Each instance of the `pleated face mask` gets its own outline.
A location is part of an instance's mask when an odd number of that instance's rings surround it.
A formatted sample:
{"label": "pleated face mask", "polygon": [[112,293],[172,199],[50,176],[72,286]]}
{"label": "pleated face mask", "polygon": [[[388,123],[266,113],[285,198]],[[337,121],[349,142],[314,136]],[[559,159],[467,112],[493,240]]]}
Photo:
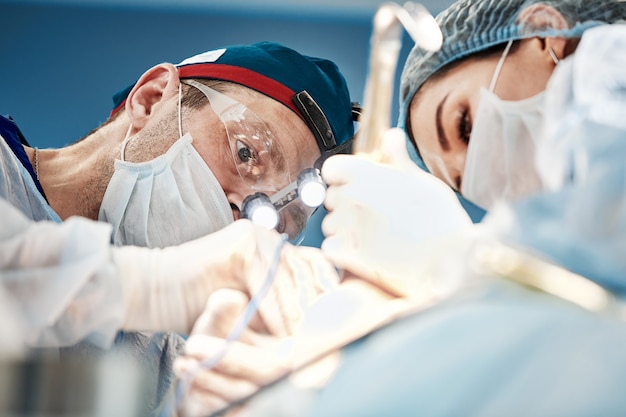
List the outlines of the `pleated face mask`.
{"label": "pleated face mask", "polygon": [[461,191],[463,196],[478,206],[488,210],[498,201],[510,202],[541,191],[544,187],[535,163],[536,147],[541,134],[544,114],[545,91],[526,99],[514,101],[504,101],[494,94],[495,84],[505,58],[511,46],[511,41],[507,46],[496,68],[489,90],[482,89],[467,151]]}
{"label": "pleated face mask", "polygon": [[139,163],[124,161],[124,148],[129,135],[122,144],[121,160],[115,160],[115,170],[104,196],[99,213],[99,220],[113,224],[112,242],[116,245],[133,245],[149,247],[163,247],[175,245],[212,233],[223,228],[234,221],[231,207],[221,186],[207,164],[192,145],[192,136],[188,133],[183,136],[179,120],[179,129],[181,136],[166,153],[150,161]]}
{"label": "pleated face mask", "polygon": [[498,201],[512,201],[542,190],[543,184],[535,166],[536,145],[540,135],[543,116],[542,111],[545,95],[541,93],[528,99],[517,101],[504,101],[483,88],[467,151],[462,186],[462,196],[488,211]]}

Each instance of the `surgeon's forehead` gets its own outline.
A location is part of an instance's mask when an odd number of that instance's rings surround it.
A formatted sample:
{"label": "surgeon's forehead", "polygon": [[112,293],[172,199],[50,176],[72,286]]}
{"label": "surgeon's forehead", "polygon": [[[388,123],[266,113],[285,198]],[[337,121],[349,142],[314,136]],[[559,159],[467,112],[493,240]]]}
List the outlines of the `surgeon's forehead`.
{"label": "surgeon's forehead", "polygon": [[280,103],[270,99],[277,104],[271,112],[272,117],[267,118],[266,124],[278,141],[290,165],[290,169],[301,170],[312,166],[315,161],[321,154],[314,136],[304,121],[290,109]]}

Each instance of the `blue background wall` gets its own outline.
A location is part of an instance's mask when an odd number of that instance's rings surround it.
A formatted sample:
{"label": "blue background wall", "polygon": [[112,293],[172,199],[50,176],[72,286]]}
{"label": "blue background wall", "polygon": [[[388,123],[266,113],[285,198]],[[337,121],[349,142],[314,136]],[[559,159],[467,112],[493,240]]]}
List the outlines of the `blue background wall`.
{"label": "blue background wall", "polygon": [[[64,146],[80,138],[107,119],[112,103],[111,96],[120,89],[135,81],[146,69],[161,62],[178,62],[191,55],[229,44],[249,43],[265,40],[280,42],[305,54],[324,57],[335,61],[346,78],[354,101],[362,102],[367,70],[371,16],[336,16],[271,12],[246,13],[202,8],[163,8],[84,6],[43,3],[0,1],[0,113],[12,115],[32,145],[42,148]],[[310,225],[304,244],[318,246],[322,238],[319,228],[323,210]],[[405,36],[400,63],[406,56],[413,43]],[[397,95],[392,112],[392,122],[397,119]]]}

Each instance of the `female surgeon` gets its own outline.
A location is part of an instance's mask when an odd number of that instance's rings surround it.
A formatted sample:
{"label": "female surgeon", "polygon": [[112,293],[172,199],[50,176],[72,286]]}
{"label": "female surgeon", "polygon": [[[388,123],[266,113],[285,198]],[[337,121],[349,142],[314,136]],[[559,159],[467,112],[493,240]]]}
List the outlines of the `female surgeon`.
{"label": "female surgeon", "polygon": [[[559,62],[572,54],[587,29],[626,18],[626,3],[609,0],[519,1],[460,1],[439,17],[446,39],[442,50],[431,54],[417,48],[412,50],[404,68],[401,84],[401,92],[404,111],[400,118],[400,125],[405,127],[411,142],[412,159],[474,203],[487,210],[500,200],[511,201],[540,190],[542,186],[533,164],[534,151],[544,115],[546,85]],[[611,65],[610,61],[600,65]]]}
{"label": "female surgeon", "polygon": [[[310,416],[443,415],[617,416],[626,413],[626,403],[619,387],[626,383],[626,327],[623,301],[626,295],[626,171],[624,162],[626,155],[626,26],[617,22],[626,17],[626,2],[613,0],[459,0],[437,17],[445,38],[442,50],[432,53],[414,48],[404,66],[401,83],[402,109],[399,124],[408,133],[410,158],[434,177],[412,166],[396,130],[386,138],[388,165],[374,163],[356,155],[328,159],[322,173],[330,184],[326,205],[330,212],[323,225],[327,238],[321,248],[337,264],[371,280],[395,275],[398,283],[432,277],[431,285],[448,296],[434,307],[398,322],[346,349],[343,364],[309,411]],[[447,187],[490,212],[478,227],[468,228],[468,220]],[[370,222],[403,232],[370,239],[357,226]],[[433,237],[456,236],[442,246]],[[400,247],[412,257],[391,257]],[[420,274],[420,261],[429,265],[430,274]],[[347,222],[350,210],[358,218]]]}
{"label": "female surgeon", "polygon": [[[331,213],[326,217],[322,226],[326,238],[321,249],[339,266],[367,276],[396,275],[411,268],[415,251],[410,245],[465,228],[472,222],[452,192],[444,192],[435,178],[422,176],[422,170],[431,173],[446,184],[464,203],[468,200],[484,210],[490,210],[499,203],[513,202],[546,189],[547,184],[540,179],[535,162],[537,141],[542,134],[546,118],[545,91],[553,73],[562,60],[574,55],[580,41],[590,34],[590,30],[607,26],[593,41],[603,44],[622,36],[621,25],[608,25],[626,18],[626,2],[611,0],[458,0],[436,18],[445,37],[441,50],[432,53],[415,46],[406,61],[402,74],[400,90],[401,108],[398,125],[406,132],[408,153],[414,164],[409,164],[402,150],[395,150],[396,157],[392,166],[373,163],[369,159],[352,156],[331,159],[325,164],[323,174],[330,187],[325,204]],[[614,50],[605,58],[592,57],[577,76],[578,83],[591,83],[593,69],[600,66],[613,74],[622,70],[618,58],[621,51]],[[380,236],[376,239],[367,239],[371,228],[361,228],[356,225],[382,223],[378,232],[403,243],[394,246]],[[593,88],[585,94],[594,95]]]}
{"label": "female surgeon", "polygon": [[[430,291],[432,306],[373,333],[343,350],[343,360],[329,383],[314,396],[297,396],[294,390],[284,390],[282,400],[274,399],[275,408],[250,415],[353,416],[403,415],[552,416],[624,415],[626,403],[622,388],[626,383],[626,326],[621,308],[606,301],[626,296],[626,260],[626,174],[623,161],[626,156],[626,74],[626,27],[615,23],[626,16],[626,3],[613,0],[459,0],[437,18],[444,35],[443,49],[434,53],[413,49],[402,74],[400,123],[411,140],[408,154],[403,130],[391,130],[384,144],[385,164],[357,155],[338,155],[327,160],[321,173],[330,185],[325,203],[329,213],[322,225],[326,238],[321,248],[334,264],[399,296],[412,296],[415,291]],[[475,228],[459,203],[455,191],[490,212],[481,225]],[[535,277],[556,286],[535,285],[531,290],[527,286]],[[289,400],[301,409],[277,412]],[[593,294],[605,303],[588,303]],[[252,355],[258,368],[260,355]]]}

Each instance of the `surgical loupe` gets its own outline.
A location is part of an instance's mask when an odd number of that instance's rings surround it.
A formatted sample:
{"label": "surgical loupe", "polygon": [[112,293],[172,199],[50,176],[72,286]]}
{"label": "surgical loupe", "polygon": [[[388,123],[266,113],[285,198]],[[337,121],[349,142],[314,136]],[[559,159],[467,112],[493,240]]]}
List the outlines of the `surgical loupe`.
{"label": "surgical loupe", "polygon": [[[287,234],[290,243],[300,243],[308,220],[315,211],[323,204],[326,194],[326,185],[321,176],[320,169],[326,159],[333,155],[341,153],[350,153],[352,149],[353,138],[341,144],[337,145],[335,140],[332,136],[332,130],[321,110],[308,94],[304,92],[297,95],[294,100],[299,106],[308,106],[303,113],[309,116],[313,115],[312,119],[307,121],[314,131],[321,148],[326,149],[312,167],[301,171],[296,180],[274,194],[270,196],[260,191],[246,197],[242,203],[241,212],[242,217],[250,220],[255,224]],[[358,123],[362,109],[358,103],[352,103],[352,120]]]}
{"label": "surgical loupe", "polygon": [[270,229],[276,228],[278,231],[287,233],[290,241],[298,240],[309,218],[317,208],[323,204],[326,192],[326,185],[322,179],[318,168],[309,168],[299,174],[297,180],[271,196],[258,192],[248,196],[244,199],[241,212],[243,218],[249,219],[254,223]]}
{"label": "surgical loupe", "polygon": [[243,218],[249,219],[256,224],[271,229],[275,228],[278,224],[279,220],[278,213],[276,209],[267,195],[263,193],[258,192],[246,197],[243,202],[241,212]]}

